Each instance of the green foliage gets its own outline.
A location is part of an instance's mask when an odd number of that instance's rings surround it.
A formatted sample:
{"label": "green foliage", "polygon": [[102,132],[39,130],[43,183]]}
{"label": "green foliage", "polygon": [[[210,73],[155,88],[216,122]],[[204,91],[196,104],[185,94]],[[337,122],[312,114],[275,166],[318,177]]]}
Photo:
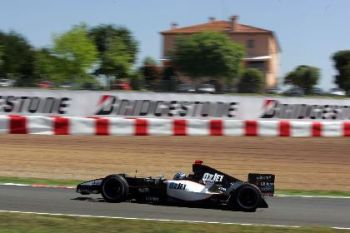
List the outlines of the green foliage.
{"label": "green foliage", "polygon": [[27,41],[27,40],[20,35],[14,32],[6,33],[0,32],[0,44],[1,50],[0,63],[0,76],[17,79],[17,85],[24,86],[30,86],[34,85],[36,78],[34,75],[34,52],[32,47]]}
{"label": "green foliage", "polygon": [[40,77],[41,80],[49,80],[58,83],[70,82],[82,85],[85,83],[90,83],[94,81],[91,76],[88,75],[89,70],[97,61],[97,50],[94,44],[88,36],[87,30],[85,25],[78,25],[80,26],[75,26],[70,30],[60,35],[54,37],[54,45],[52,49],[43,49],[36,51],[35,58],[35,74]]}
{"label": "green foliage", "polygon": [[264,89],[264,76],[262,72],[260,70],[252,68],[249,68],[244,71],[240,80],[238,84],[238,92],[241,93],[262,93]]}
{"label": "green foliage", "polygon": [[66,65],[68,70],[72,73],[70,74],[83,79],[87,77],[87,72],[97,60],[98,53],[96,47],[93,42],[89,39],[87,29],[85,25],[78,25],[80,26],[75,26],[67,32],[54,38],[54,43],[53,54]]}
{"label": "green foliage", "polygon": [[104,74],[108,76],[116,76],[119,78],[127,77],[137,56],[138,48],[137,42],[133,37],[130,31],[123,27],[117,27],[113,25],[103,25],[97,26],[88,31],[87,25],[81,24],[62,34],[54,36],[53,41],[53,48],[49,49],[40,49],[36,51],[31,47],[23,37],[13,32],[7,34],[0,32],[0,77],[16,78],[20,86],[29,86],[34,85],[40,80],[48,80],[56,83],[73,82],[81,85],[86,84],[97,85],[89,74],[96,69],[96,74]]}
{"label": "green foliage", "polygon": [[335,82],[338,86],[338,87],[343,89],[348,92],[350,91],[350,50],[342,50],[344,51],[339,51],[335,53],[332,57],[333,61],[335,62],[335,66],[338,72],[338,73],[335,77]]}
{"label": "green foliage", "polygon": [[291,84],[297,86],[301,88],[305,91],[306,94],[311,94],[312,92],[313,87],[317,84],[320,77],[320,72],[318,68],[316,67],[309,66],[305,65],[300,65],[293,71],[287,74],[284,81],[284,84]]}
{"label": "green foliage", "polygon": [[240,69],[240,63],[244,55],[244,50],[242,46],[233,42],[229,37],[224,34],[215,32],[204,32],[190,36],[185,36],[177,38],[175,49],[172,55],[173,62],[178,70],[194,78],[209,77],[221,78],[222,77],[232,79],[237,77]]}
{"label": "green foliage", "polygon": [[101,25],[91,29],[89,32],[89,36],[94,42],[98,50],[99,54],[100,64],[100,68],[96,72],[97,74],[101,74],[118,76],[118,78],[122,78],[126,76],[129,72],[132,65],[136,60],[136,56],[138,51],[138,46],[137,42],[133,37],[130,31],[123,27],[117,27],[113,25]]}
{"label": "green foliage", "polygon": [[68,61],[59,58],[52,55],[49,49],[42,49],[37,51],[36,50],[35,59],[35,71],[37,75],[38,76],[39,76],[41,80],[49,80],[55,83],[61,83],[69,81],[70,77],[70,69],[69,69],[71,66]]}
{"label": "green foliage", "polygon": [[126,76],[130,69],[132,64],[130,63],[131,55],[127,52],[127,48],[125,44],[117,37],[110,38],[108,42],[108,50],[107,50],[102,54],[100,71],[105,74],[112,75],[116,75],[120,78],[124,78]]}

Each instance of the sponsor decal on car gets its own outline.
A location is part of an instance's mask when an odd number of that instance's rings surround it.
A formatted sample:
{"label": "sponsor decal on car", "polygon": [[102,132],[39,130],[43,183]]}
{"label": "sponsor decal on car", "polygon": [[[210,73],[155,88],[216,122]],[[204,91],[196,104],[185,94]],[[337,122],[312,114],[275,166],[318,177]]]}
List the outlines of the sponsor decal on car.
{"label": "sponsor decal on car", "polygon": [[202,180],[206,182],[208,181],[211,182],[222,182],[222,181],[224,177],[225,176],[215,173],[216,174],[204,173]]}
{"label": "sponsor decal on car", "polygon": [[186,184],[178,183],[170,182],[169,185],[169,189],[184,190],[185,190],[187,185]]}

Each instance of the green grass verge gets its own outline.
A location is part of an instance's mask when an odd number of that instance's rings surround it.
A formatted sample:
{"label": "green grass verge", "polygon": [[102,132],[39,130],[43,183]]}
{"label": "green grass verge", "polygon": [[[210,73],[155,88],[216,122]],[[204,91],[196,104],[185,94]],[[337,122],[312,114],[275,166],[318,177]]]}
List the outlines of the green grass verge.
{"label": "green grass verge", "polygon": [[11,213],[0,213],[0,233],[25,233],[64,233],[68,232],[81,233],[94,233],[99,232],[108,233],[112,232],[125,233],[172,233],[195,233],[199,232],[204,233],[211,233],[215,232],[226,233],[240,232],[245,233],[260,233],[264,232],[275,233],[328,233],[339,232],[339,230],[323,227],[306,227],[298,228],[278,227],[256,226],[222,225],[218,224],[161,222],[153,221],[131,220],[112,219],[102,218],[88,218],[57,216]]}
{"label": "green grass verge", "polygon": [[[8,183],[29,184],[40,184],[56,186],[75,186],[80,183],[84,181],[80,180],[65,180],[53,179],[31,178],[9,177],[0,177],[0,183]],[[284,190],[277,190],[275,194],[293,195],[305,195],[326,196],[350,196],[350,192],[340,191],[333,191],[311,190],[300,190],[286,189]]]}

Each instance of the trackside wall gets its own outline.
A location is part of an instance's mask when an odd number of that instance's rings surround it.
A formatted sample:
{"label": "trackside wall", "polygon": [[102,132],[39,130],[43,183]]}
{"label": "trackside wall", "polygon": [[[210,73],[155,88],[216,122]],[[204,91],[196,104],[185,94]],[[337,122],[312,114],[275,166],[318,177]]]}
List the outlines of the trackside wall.
{"label": "trackside wall", "polygon": [[132,92],[122,92],[112,91],[108,92],[86,91],[70,91],[50,90],[28,89],[0,89],[0,115],[45,116],[103,117],[136,118],[171,119],[197,119],[208,120],[212,119],[233,120],[283,120],[318,121],[342,121],[350,120],[350,99],[312,98],[297,98],[258,96],[246,96],[170,93]]}
{"label": "trackside wall", "polygon": [[200,119],[167,119],[145,118],[108,118],[86,117],[64,117],[58,116],[54,117],[46,116],[31,116],[9,115],[4,115],[0,117],[0,134],[31,134],[54,135],[104,135],[127,136],[260,136],[303,137],[346,137],[350,136],[350,121],[312,121],[280,120],[254,120]]}

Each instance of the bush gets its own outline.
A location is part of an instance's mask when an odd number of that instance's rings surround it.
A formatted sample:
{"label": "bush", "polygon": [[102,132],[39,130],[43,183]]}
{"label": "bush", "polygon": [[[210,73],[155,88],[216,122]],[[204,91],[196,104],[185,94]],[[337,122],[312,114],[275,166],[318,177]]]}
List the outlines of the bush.
{"label": "bush", "polygon": [[290,84],[298,87],[302,89],[303,89],[306,94],[312,94],[313,87],[317,84],[320,77],[320,72],[318,68],[316,67],[304,65],[300,65],[294,70],[290,72],[286,75],[284,80],[284,84]]}
{"label": "bush", "polygon": [[244,71],[240,80],[238,84],[238,92],[241,93],[262,93],[264,88],[264,76],[262,72],[260,70],[252,68],[249,68]]}

